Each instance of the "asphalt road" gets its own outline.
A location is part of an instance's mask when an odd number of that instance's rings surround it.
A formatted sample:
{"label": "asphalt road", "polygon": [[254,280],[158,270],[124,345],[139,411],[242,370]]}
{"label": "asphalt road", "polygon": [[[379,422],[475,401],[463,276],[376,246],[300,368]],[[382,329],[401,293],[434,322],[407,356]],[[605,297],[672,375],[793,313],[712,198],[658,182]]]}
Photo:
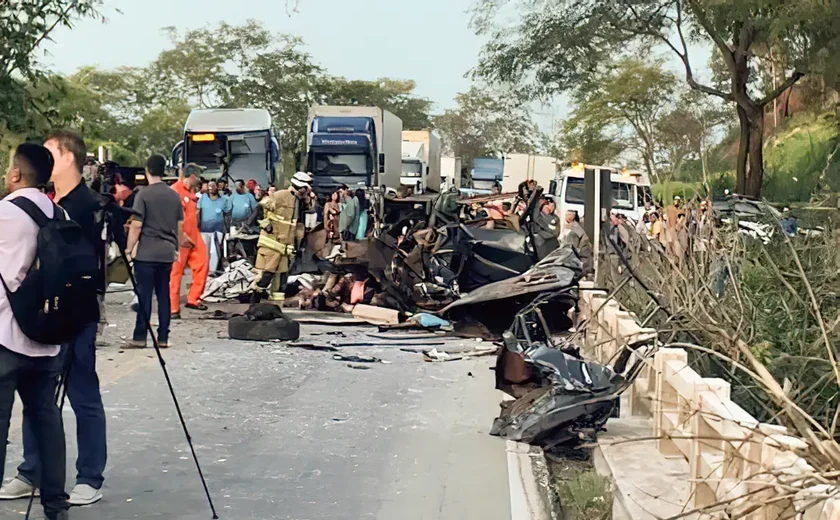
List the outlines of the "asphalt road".
{"label": "asphalt road", "polygon": [[[364,371],[332,358],[332,353],[288,348],[281,344],[238,342],[226,338],[226,322],[189,318],[175,324],[172,335],[175,347],[164,354],[218,513],[221,519],[401,519],[508,519],[511,515],[504,441],[487,435],[501,398],[493,388],[491,356],[443,363],[424,363],[420,354],[401,352],[398,346],[345,348],[343,353],[376,355],[390,363],[369,364]],[[212,517],[154,351],[120,351],[120,337],[128,333],[133,315],[125,306],[125,295],[110,297],[109,318],[114,325],[106,329],[98,359],[108,420],[109,456],[103,500],[92,507],[71,509],[71,519],[112,520],[143,518],[206,520]],[[302,333],[315,339],[359,340],[374,329],[342,326],[345,338],[324,334],[337,328],[304,324]],[[68,490],[74,482],[75,422],[69,406],[64,415],[68,441]],[[13,475],[20,451],[19,430],[13,425],[6,468],[7,479]],[[21,518],[27,501],[0,503],[0,518]],[[31,518],[41,518],[39,506]]]}

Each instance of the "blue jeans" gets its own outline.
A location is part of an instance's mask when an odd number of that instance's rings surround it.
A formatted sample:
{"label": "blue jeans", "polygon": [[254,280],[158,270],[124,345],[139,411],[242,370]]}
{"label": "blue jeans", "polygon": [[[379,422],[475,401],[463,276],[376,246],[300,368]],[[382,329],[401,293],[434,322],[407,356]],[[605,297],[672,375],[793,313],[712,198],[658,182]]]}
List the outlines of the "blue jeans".
{"label": "blue jeans", "polygon": [[[97,323],[93,322],[85,326],[73,342],[62,345],[63,371],[66,375],[67,397],[76,417],[77,431],[78,457],[76,463],[77,476],[76,483],[89,485],[97,489],[102,487],[107,457],[106,436],[106,420],[96,368],[95,344],[97,333]],[[18,475],[20,479],[32,485],[39,486],[42,480],[41,471],[41,454],[32,428],[32,424],[25,415],[22,426],[23,450],[23,461],[18,468]]]}
{"label": "blue jeans", "polygon": [[38,447],[46,460],[41,481],[41,500],[47,518],[56,518],[68,507],[64,488],[66,475],[66,448],[62,418],[55,400],[58,376],[61,372],[59,357],[40,357],[36,358],[20,355],[0,346],[0,440],[0,481],[3,477],[6,447],[15,390],[17,390],[23,404],[24,424],[28,426],[30,444]]}
{"label": "blue jeans", "polygon": [[159,322],[158,329],[158,342],[167,344],[171,317],[169,284],[172,267],[172,263],[134,261],[134,272],[137,285],[136,289],[139,305],[133,337],[134,341],[145,341],[147,337],[146,317],[151,317],[153,293],[157,297]]}

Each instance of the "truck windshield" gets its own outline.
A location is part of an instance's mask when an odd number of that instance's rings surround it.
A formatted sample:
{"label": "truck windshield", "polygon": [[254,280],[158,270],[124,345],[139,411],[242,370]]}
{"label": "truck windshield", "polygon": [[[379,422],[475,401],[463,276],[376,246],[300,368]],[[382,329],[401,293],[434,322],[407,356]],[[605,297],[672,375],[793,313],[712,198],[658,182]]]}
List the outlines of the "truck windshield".
{"label": "truck windshield", "polygon": [[367,156],[361,154],[357,155],[343,154],[328,154],[320,153],[315,155],[314,160],[314,173],[319,174],[368,174]]}
{"label": "truck windshield", "polygon": [[634,209],[634,194],[633,185],[628,183],[617,182],[613,181],[612,184],[612,203],[614,208],[625,209],[630,210]]}
{"label": "truck windshield", "polygon": [[566,203],[583,205],[585,202],[585,195],[584,178],[566,177],[566,184],[565,201]]}
{"label": "truck windshield", "polygon": [[402,162],[402,176],[407,177],[421,177],[422,173],[422,164],[419,162]]}

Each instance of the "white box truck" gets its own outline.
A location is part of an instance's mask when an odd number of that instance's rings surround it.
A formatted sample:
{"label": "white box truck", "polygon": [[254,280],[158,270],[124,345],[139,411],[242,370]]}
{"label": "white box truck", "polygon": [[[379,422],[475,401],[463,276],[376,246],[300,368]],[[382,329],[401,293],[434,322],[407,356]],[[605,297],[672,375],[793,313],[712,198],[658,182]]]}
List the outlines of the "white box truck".
{"label": "white box truck", "polygon": [[460,189],[461,188],[462,170],[462,159],[459,157],[442,157],[441,162],[441,168],[442,186],[445,182],[447,189],[454,186]]}
{"label": "white box truck", "polygon": [[332,106],[310,106],[308,118],[307,147],[307,168],[313,175],[313,187],[320,196],[328,194],[344,183],[349,186],[385,186],[395,189],[399,187],[402,168],[402,121],[396,115],[377,107],[355,106]]}
{"label": "white box truck", "polygon": [[407,130],[402,132],[402,184],[416,186],[419,179],[422,191],[430,190],[434,192],[440,192],[441,186],[441,142],[439,134],[434,130]]}
{"label": "white box truck", "polygon": [[539,185],[547,190],[551,181],[555,180],[557,173],[557,160],[553,157],[524,154],[506,154],[504,162],[504,169],[502,183],[502,191],[506,193],[517,191],[519,184],[524,181],[529,180],[536,180]]}

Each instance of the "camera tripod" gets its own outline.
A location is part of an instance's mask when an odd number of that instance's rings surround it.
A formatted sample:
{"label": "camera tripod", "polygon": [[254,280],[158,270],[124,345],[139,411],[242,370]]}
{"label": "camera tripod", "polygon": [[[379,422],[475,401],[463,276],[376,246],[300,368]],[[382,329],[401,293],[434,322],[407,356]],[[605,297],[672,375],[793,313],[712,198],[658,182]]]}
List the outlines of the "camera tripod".
{"label": "camera tripod", "polygon": [[[218,516],[190,434],[167,369],[165,360],[162,355],[158,339],[151,325],[151,316],[142,306],[138,306],[138,312],[143,313],[147,334],[149,334],[176,410],[181,425],[188,444],[211,511],[213,520],[218,520]],[[128,269],[128,273],[134,295],[139,298],[136,279],[132,268],[132,264],[125,251],[127,242],[122,232],[123,224],[116,216],[123,212],[131,212],[120,207],[109,196],[104,196],[99,209],[104,215],[109,237],[118,246],[121,257]],[[67,395],[67,381],[72,360],[72,355],[64,370],[56,391],[56,400],[61,412]],[[28,520],[34,500],[35,486],[33,485],[25,517]]]}

